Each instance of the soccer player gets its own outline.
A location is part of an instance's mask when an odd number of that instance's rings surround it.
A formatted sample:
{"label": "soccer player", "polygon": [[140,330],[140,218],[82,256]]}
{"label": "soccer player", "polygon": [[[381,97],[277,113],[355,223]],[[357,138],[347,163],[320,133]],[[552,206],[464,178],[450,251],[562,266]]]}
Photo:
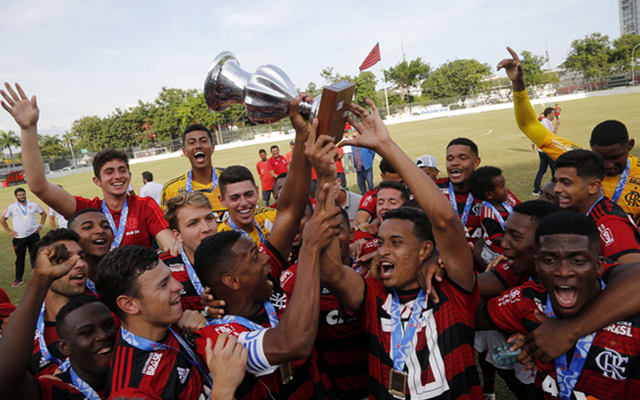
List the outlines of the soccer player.
{"label": "soccer player", "polygon": [[[363,194],[363,195],[360,201],[359,207],[354,219],[354,226],[359,226],[365,223],[373,221],[377,214],[376,210],[377,202],[377,191],[378,187],[376,187]],[[395,171],[388,161],[382,159],[379,166],[381,172],[380,176],[382,181],[395,181],[404,184],[402,177]]]}
{"label": "soccer player", "polygon": [[558,195],[560,208],[577,211],[592,218],[596,221],[601,235],[602,244],[600,248],[603,256],[617,262],[622,263],[636,262],[640,261],[640,235],[637,227],[628,215],[617,204],[613,203],[602,194],[601,183],[604,176],[604,163],[600,154],[587,150],[575,150],[562,154],[556,161],[556,184],[553,191]]}
{"label": "soccer player", "polygon": [[168,200],[179,193],[197,191],[203,192],[209,199],[218,224],[227,218],[226,209],[219,201],[220,189],[218,186],[218,178],[223,169],[214,168],[212,164],[212,158],[215,148],[211,131],[205,126],[198,124],[192,124],[186,128],[182,136],[183,144],[183,153],[189,160],[191,168],[188,172],[169,181],[164,186],[162,196],[162,204],[164,208]]}
{"label": "soccer player", "polygon": [[267,155],[265,149],[259,149],[259,155],[261,160],[257,162],[256,167],[259,177],[260,175],[261,186],[262,198],[265,204],[265,207],[269,207],[270,199],[274,184],[275,179],[270,173],[267,168]]}
{"label": "soccer player", "polygon": [[[544,313],[547,317],[560,320],[576,316],[602,291],[604,285],[598,277],[603,272],[603,260],[600,256],[600,242],[598,228],[593,220],[576,212],[564,211],[543,219],[536,229],[537,267],[540,282],[530,281],[488,302],[484,313],[478,313],[479,329],[494,326],[508,332],[529,333],[541,324],[535,313]],[[640,318],[636,315],[620,320],[609,328],[581,337],[575,344],[575,350],[562,355],[550,363],[539,361],[535,384],[547,399],[593,398],[632,398],[640,387],[638,382],[637,341],[631,333],[640,326]],[[603,361],[616,359],[614,362]]]}
{"label": "soccer player", "polygon": [[211,205],[207,197],[202,192],[180,193],[173,197],[166,203],[165,216],[177,241],[183,246],[180,255],[174,257],[169,254],[162,255],[161,259],[171,270],[173,277],[182,284],[181,299],[183,310],[203,310],[200,299],[204,288],[197,276],[193,267],[195,251],[203,240],[217,233],[217,226],[214,215],[211,211]]}
{"label": "soccer player", "polygon": [[280,156],[279,151],[279,147],[276,145],[272,145],[270,149],[272,156],[267,162],[267,169],[272,177],[275,179],[280,173],[288,172],[289,166],[288,160],[284,157]]}
{"label": "soccer player", "polygon": [[2,387],[0,399],[101,399],[106,398],[104,391],[116,333],[113,319],[107,308],[96,297],[84,296],[76,297],[61,308],[56,317],[58,344],[59,350],[63,356],[69,360],[69,367],[55,379],[43,378],[39,379],[27,372],[29,358],[33,345],[31,335],[38,325],[39,313],[43,301],[50,291],[50,287],[70,273],[81,259],[77,243],[63,241],[40,248],[35,261],[33,277],[29,281],[19,304],[8,325],[0,342],[0,383]]}
{"label": "soccer player", "polygon": [[171,399],[198,399],[202,395],[207,395],[212,383],[203,364],[183,339],[169,327],[179,321],[183,314],[180,298],[181,284],[172,277],[171,270],[161,261],[152,249],[138,246],[124,246],[110,251],[100,263],[96,288],[101,298],[109,308],[122,322],[116,341],[113,358],[107,379],[107,395],[116,398],[120,396]]}
{"label": "soccer player", "polygon": [[[43,228],[47,215],[37,203],[26,201],[26,191],[22,188],[17,188],[14,192],[17,201],[7,206],[0,218],[0,223],[7,233],[13,237],[12,241],[15,254],[16,254],[15,269],[15,280],[10,287],[16,287],[22,284],[25,264],[25,259],[27,250],[32,251],[35,245],[40,239],[39,233]],[[8,217],[12,219],[13,229],[10,229],[7,224]],[[40,214],[41,218],[40,224],[38,224],[36,214]]]}
{"label": "soccer player", "polygon": [[97,278],[99,264],[102,259],[110,250],[113,237],[113,233],[106,217],[99,209],[86,208],[76,213],[69,219],[69,228],[78,234],[80,238],[78,243],[84,252],[84,259],[88,265],[86,284],[88,291],[93,295],[98,296],[95,286],[95,282]]}
{"label": "soccer player", "polygon": [[[473,352],[473,315],[479,298],[471,252],[465,249],[467,245],[463,227],[457,214],[432,180],[417,167],[392,140],[373,102],[366,100],[371,107],[371,113],[352,102],[350,110],[361,122],[349,121],[362,135],[344,144],[369,147],[391,163],[394,168],[405,180],[424,212],[411,208],[401,208],[387,212],[378,232],[380,246],[378,253],[382,279],[370,278],[364,279],[352,269],[327,260],[322,261],[321,280],[346,310],[363,313],[365,331],[369,340],[369,397],[379,399],[404,398],[408,395],[413,398],[482,398]],[[437,263],[436,244],[448,277],[433,286],[440,299],[439,303],[427,302],[425,290],[421,289],[418,273],[423,268]]]}
{"label": "soccer player", "polygon": [[230,230],[237,230],[243,232],[250,237],[258,245],[268,240],[272,229],[276,214],[276,211],[268,208],[257,208],[258,192],[252,173],[245,167],[236,165],[225,168],[220,177],[220,189],[221,193],[220,200],[221,204],[228,209],[229,216],[226,221],[218,226],[218,232]]}
{"label": "soccer player", "polygon": [[[632,216],[635,221],[640,217],[640,202],[638,202],[638,182],[640,182],[640,161],[628,153],[634,147],[634,140],[629,138],[626,126],[618,121],[608,120],[599,124],[593,129],[590,140],[591,149],[599,153],[605,159],[605,176],[602,182],[604,195],[622,207],[624,211]],[[535,120],[535,114],[528,98],[524,81],[521,63],[516,53],[512,49],[507,48],[513,58],[502,60],[498,65],[498,70],[504,68],[513,84],[515,115],[519,128],[547,154],[555,161],[561,153],[581,147],[570,140],[552,134],[542,125]]]}
{"label": "soccer player", "polygon": [[113,247],[124,245],[139,245],[151,248],[151,237],[154,236],[163,250],[176,252],[176,244],[158,206],[153,199],[127,195],[127,189],[131,179],[127,153],[113,149],[104,149],[97,153],[93,160],[94,177],[93,182],[102,189],[103,201],[97,197],[92,200],[71,195],[62,188],[46,180],[44,166],[38,142],[37,127],[39,112],[35,95],[29,100],[20,86],[16,84],[16,93],[9,84],[5,83],[7,92],[0,90],[3,97],[2,106],[10,113],[21,128],[22,152],[25,173],[29,178],[28,184],[31,191],[44,202],[67,218],[84,208],[100,208],[108,219],[114,233]]}

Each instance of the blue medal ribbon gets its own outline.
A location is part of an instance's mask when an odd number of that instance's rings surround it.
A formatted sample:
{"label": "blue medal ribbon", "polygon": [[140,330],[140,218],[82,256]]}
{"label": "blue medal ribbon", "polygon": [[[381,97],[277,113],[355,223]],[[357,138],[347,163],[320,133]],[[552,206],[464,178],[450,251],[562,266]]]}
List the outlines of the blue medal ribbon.
{"label": "blue medal ribbon", "polygon": [[[250,234],[233,222],[232,218],[230,216],[227,220],[228,225],[234,230],[239,232],[250,239],[253,240],[253,238],[251,238]],[[266,240],[265,236],[257,222],[254,217],[254,219],[255,227],[258,233],[260,241],[260,243],[264,243],[267,241]]]}
{"label": "blue medal ribbon", "polygon": [[197,275],[194,269],[183,248],[181,248],[181,257],[186,269],[190,280],[199,297],[203,291],[203,287],[200,280]]}
{"label": "blue medal ribbon", "polygon": [[[580,338],[577,342],[570,366],[567,366],[567,353],[563,354],[555,359],[557,379],[559,390],[559,395],[562,400],[570,400],[573,391],[578,381],[582,371],[595,335],[595,332]],[[552,306],[549,293],[547,299],[545,312],[548,317],[557,318]],[[598,278],[603,290],[606,285]]]}
{"label": "blue medal ribbon", "polygon": [[36,332],[38,338],[40,350],[42,356],[45,360],[59,364],[63,364],[63,361],[55,357],[49,352],[45,339],[45,325],[44,321],[45,303],[43,302],[37,323]]}
{"label": "blue medal ribbon", "polygon": [[[491,209],[496,217],[498,222],[499,222],[503,230],[505,229],[505,221],[498,210],[494,207],[494,205],[487,201],[483,201],[483,206]],[[501,204],[510,215],[513,211],[513,207],[510,206],[506,201]]]}
{"label": "blue medal ribbon", "polygon": [[[463,225],[465,228],[468,217],[474,198],[472,194],[468,192],[468,196],[465,205],[464,210],[460,218],[461,218]],[[449,182],[449,199],[456,213],[459,213],[456,198],[455,192],[453,186],[451,182]]]}
{"label": "blue medal ribbon", "polygon": [[95,283],[89,278],[87,278],[86,282],[86,286],[93,294],[98,295],[99,295],[96,290],[95,285]]}
{"label": "blue medal ribbon", "polygon": [[128,197],[124,203],[121,211],[121,215],[118,228],[116,225],[112,215],[104,200],[102,202],[102,211],[106,218],[113,232],[113,240],[111,245],[111,249],[118,248],[121,244],[124,236],[129,209],[128,204]]}
{"label": "blue medal ribbon", "polygon": [[28,217],[27,212],[28,202],[29,201],[25,200],[25,205],[23,208],[18,201],[15,202],[19,209],[23,215],[26,220]]}
{"label": "blue medal ribbon", "polygon": [[[163,343],[156,342],[136,335],[121,327],[121,336],[125,342],[134,347],[144,351],[174,350],[181,354],[193,365],[198,369],[209,387],[212,388],[212,381],[211,377],[192,350],[183,339],[170,328],[168,328],[170,332],[179,343],[180,344],[179,348],[175,348]],[[180,349],[184,349],[184,352]]]}
{"label": "blue medal ribbon", "polygon": [[631,161],[628,157],[625,170],[622,173],[619,179],[615,190],[612,197],[611,196],[611,201],[617,204],[626,185],[630,173]]}
{"label": "blue medal ribbon", "polygon": [[[210,189],[205,189],[200,191],[207,193],[211,192],[216,189],[216,188],[218,184],[218,176],[215,167],[212,167],[212,188]],[[193,170],[190,170],[187,175],[186,184],[185,188],[186,192],[191,192],[193,191],[192,184],[192,176]]]}
{"label": "blue medal ribbon", "polygon": [[589,216],[591,213],[593,209],[604,197],[602,194],[601,195],[598,200],[594,203],[592,205],[586,214],[586,216]]}
{"label": "blue medal ribbon", "polygon": [[72,385],[78,390],[85,396],[85,400],[102,400],[101,398],[91,386],[79,377],[71,367],[69,370]]}
{"label": "blue medal ribbon", "polygon": [[[228,324],[237,323],[253,331],[267,329],[260,325],[255,323],[241,316],[227,315],[219,319],[208,318],[206,326],[215,325],[221,325]],[[276,311],[274,306],[268,300],[264,300],[263,304],[267,313],[271,328],[275,328],[278,324],[278,319]]]}
{"label": "blue medal ribbon", "polygon": [[393,367],[395,371],[403,372],[404,368],[418,324],[424,308],[426,297],[426,292],[421,289],[414,303],[411,315],[403,336],[402,330],[401,309],[398,293],[393,289],[393,293],[390,313],[392,330],[391,335],[391,349],[390,354],[393,361]]}

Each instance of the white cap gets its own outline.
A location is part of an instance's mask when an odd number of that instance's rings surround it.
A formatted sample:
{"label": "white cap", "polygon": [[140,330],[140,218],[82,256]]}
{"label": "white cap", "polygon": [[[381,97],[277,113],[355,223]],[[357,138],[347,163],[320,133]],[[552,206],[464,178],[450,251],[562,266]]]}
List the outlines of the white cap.
{"label": "white cap", "polygon": [[420,168],[425,167],[432,167],[441,172],[438,168],[437,162],[436,158],[430,155],[425,155],[418,157],[415,162],[416,166]]}

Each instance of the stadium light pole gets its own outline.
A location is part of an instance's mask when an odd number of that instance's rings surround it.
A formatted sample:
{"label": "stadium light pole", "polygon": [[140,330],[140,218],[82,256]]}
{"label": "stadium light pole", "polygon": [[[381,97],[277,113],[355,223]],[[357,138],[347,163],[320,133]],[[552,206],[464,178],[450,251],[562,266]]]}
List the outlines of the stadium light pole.
{"label": "stadium light pole", "polygon": [[635,51],[640,45],[640,43],[633,48],[632,53],[632,75],[632,86],[635,86],[635,59],[634,55]]}

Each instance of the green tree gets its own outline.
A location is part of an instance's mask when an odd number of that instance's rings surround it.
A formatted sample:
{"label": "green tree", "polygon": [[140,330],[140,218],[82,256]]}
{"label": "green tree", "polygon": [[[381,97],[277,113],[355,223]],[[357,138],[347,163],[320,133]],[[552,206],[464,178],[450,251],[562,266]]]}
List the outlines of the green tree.
{"label": "green tree", "polygon": [[313,82],[309,82],[306,89],[303,91],[306,93],[310,96],[314,98],[318,96],[318,95],[322,93],[322,88],[318,88],[316,84]]}
{"label": "green tree", "polygon": [[409,62],[404,60],[384,72],[386,80],[394,83],[404,94],[407,101],[410,102],[414,99],[409,94],[409,89],[428,77],[431,71],[431,68],[429,64],[422,61],[422,60],[419,56],[418,58]]}
{"label": "green tree", "polygon": [[77,140],[77,145],[82,149],[86,149],[94,152],[106,147],[102,135],[102,127],[104,123],[100,117],[96,116],[86,116],[76,120],[72,123],[70,132]]}
{"label": "green tree", "polygon": [[546,57],[535,55],[528,51],[525,50],[520,53],[520,57],[522,65],[524,76],[526,86],[531,88],[545,84],[544,73],[542,67],[547,60]]}
{"label": "green tree", "polygon": [[62,146],[62,140],[58,136],[52,135],[39,135],[39,141],[41,152],[43,159],[47,159],[52,160],[61,157],[65,156],[66,152]]}
{"label": "green tree", "polygon": [[461,59],[447,62],[431,73],[427,79],[422,83],[423,95],[432,98],[455,98],[460,100],[465,96],[474,94],[485,85],[480,83],[491,74],[491,67],[487,64],[481,63],[474,59]]}
{"label": "green tree", "polygon": [[[610,54],[610,62],[614,71],[614,72],[621,73],[631,70],[631,57],[633,48],[639,44],[640,44],[640,35],[626,34],[614,40],[612,45],[613,47]],[[637,59],[640,54],[640,47],[635,50],[635,55]]]}
{"label": "green tree", "polygon": [[611,53],[611,47],[608,35],[603,35],[599,33],[594,33],[585,37],[584,39],[574,40],[571,45],[571,49],[567,58],[561,67],[576,73],[582,74],[584,80],[589,81],[596,79],[602,81],[610,75],[612,66],[609,61]]}
{"label": "green tree", "polygon": [[12,147],[17,147],[21,146],[21,142],[19,137],[17,136],[15,132],[11,131],[6,132],[0,129],[0,148],[3,150],[8,149],[10,153],[11,165],[13,168],[14,160],[12,151]]}
{"label": "green tree", "polygon": [[332,67],[327,67],[321,71],[321,75],[327,84],[328,85],[345,80],[355,84],[355,89],[353,99],[354,102],[359,105],[364,107],[366,106],[365,99],[368,98],[372,100],[377,106],[381,106],[382,103],[377,93],[376,89],[377,79],[374,73],[367,71],[362,72],[358,75],[354,76],[348,75],[341,75],[337,73],[334,74]]}

